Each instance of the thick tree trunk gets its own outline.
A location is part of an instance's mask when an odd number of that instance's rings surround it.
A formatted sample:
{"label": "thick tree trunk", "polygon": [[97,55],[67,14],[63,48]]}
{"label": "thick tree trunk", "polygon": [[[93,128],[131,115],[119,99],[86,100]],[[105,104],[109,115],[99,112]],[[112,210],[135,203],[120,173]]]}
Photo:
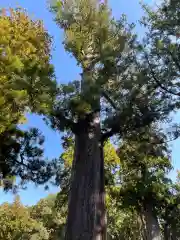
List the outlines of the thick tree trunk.
{"label": "thick tree trunk", "polygon": [[105,206],[104,199],[105,195],[104,186],[104,165],[103,152],[100,139],[100,127],[99,118],[95,117],[91,122],[89,127],[85,123],[85,128],[83,124],[80,132],[76,135],[75,142],[75,153],[72,170],[72,178],[67,222],[65,237],[65,240],[106,240],[106,227]]}
{"label": "thick tree trunk", "polygon": [[144,203],[144,214],[146,225],[146,239],[149,240],[160,240],[162,239],[161,234],[160,228],[157,217],[155,215],[153,212],[153,207],[150,203],[146,203],[145,205]]}

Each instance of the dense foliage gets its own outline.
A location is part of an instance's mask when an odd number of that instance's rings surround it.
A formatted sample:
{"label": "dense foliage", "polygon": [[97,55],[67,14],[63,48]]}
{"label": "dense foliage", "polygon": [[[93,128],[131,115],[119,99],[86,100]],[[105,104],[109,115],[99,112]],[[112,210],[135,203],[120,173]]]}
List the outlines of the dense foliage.
{"label": "dense foliage", "polygon": [[22,9],[2,9],[0,15],[0,74],[1,72],[0,79],[0,107],[1,111],[0,122],[0,133],[7,131],[12,124],[16,124],[21,122],[25,112],[29,110],[40,113],[47,112],[52,100],[53,86],[55,86],[52,80],[54,80],[54,74],[53,67],[50,63],[51,55],[50,56],[51,46],[51,39],[45,30],[41,21],[34,21],[28,17],[27,13]]}
{"label": "dense foliage", "polygon": [[[50,63],[51,57],[51,39],[43,26],[43,22],[30,19],[24,9],[17,9],[2,9],[0,13],[0,172],[3,178],[10,176],[20,176],[24,182],[29,179],[34,180],[40,178],[40,168],[44,165],[46,168],[46,164],[43,160],[43,150],[42,145],[44,140],[42,135],[38,129],[31,129],[28,131],[23,131],[19,129],[19,125],[25,121],[25,115],[28,111],[40,114],[46,114],[50,112],[52,105],[56,87],[54,72],[53,67]],[[35,175],[38,171],[38,176]]]}
{"label": "dense foliage", "polygon": [[0,239],[9,240],[17,240],[22,239],[33,240],[37,239],[38,240],[47,240],[49,239],[49,235],[48,230],[44,227],[42,222],[39,222],[31,217],[27,207],[23,206],[20,201],[20,200],[17,196],[16,198],[12,204],[6,203],[2,204],[0,207],[0,224]]}

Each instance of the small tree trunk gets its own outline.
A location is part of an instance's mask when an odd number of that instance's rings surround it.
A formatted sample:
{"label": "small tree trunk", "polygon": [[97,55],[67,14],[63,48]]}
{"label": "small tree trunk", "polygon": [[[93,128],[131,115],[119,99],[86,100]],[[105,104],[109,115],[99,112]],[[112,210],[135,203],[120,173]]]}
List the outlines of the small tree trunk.
{"label": "small tree trunk", "polygon": [[180,239],[179,236],[179,234],[177,232],[176,226],[174,226],[171,231],[171,239],[174,240]]}
{"label": "small tree trunk", "polygon": [[145,205],[144,203],[144,214],[146,225],[146,239],[149,240],[160,240],[162,239],[161,234],[161,233],[157,217],[155,215],[153,212],[153,208],[151,204],[150,203],[146,203]]}
{"label": "small tree trunk", "polygon": [[95,117],[89,124],[82,125],[79,134],[76,135],[75,140],[75,152],[73,164],[72,169],[72,178],[70,195],[69,199],[69,203],[67,223],[65,236],[65,240],[106,240],[105,206],[104,199],[105,195],[104,186],[104,165],[103,152],[100,140],[100,127],[99,118]]}
{"label": "small tree trunk", "polygon": [[169,224],[166,222],[164,226],[164,240],[170,240],[171,239],[170,228]]}
{"label": "small tree trunk", "polygon": [[164,229],[164,240],[171,240],[171,226],[168,215],[169,210],[167,206],[166,205],[165,214],[165,220],[163,228],[164,227],[163,231]]}

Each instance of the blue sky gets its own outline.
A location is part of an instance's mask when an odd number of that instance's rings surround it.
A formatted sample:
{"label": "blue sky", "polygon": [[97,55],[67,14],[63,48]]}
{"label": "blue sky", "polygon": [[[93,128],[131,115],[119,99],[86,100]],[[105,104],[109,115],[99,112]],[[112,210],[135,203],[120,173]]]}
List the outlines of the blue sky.
{"label": "blue sky", "polygon": [[[36,18],[44,20],[44,24],[49,33],[53,36],[54,40],[54,49],[52,53],[52,61],[55,66],[56,74],[57,78],[59,82],[67,82],[79,78],[80,69],[76,65],[75,60],[68,55],[65,51],[61,43],[62,41],[62,31],[57,27],[52,18],[52,16],[49,12],[47,8],[47,0],[21,0],[17,1],[13,0],[0,0],[0,7],[15,7],[18,5],[22,7],[27,9],[28,13]],[[57,157],[59,156],[62,150],[61,145],[60,136],[58,133],[51,130],[47,127],[39,117],[32,115],[28,117],[28,122],[27,127],[37,127],[42,131],[46,138],[45,149],[45,155],[50,158]],[[142,11],[139,4],[138,5],[138,0],[133,0],[129,1],[125,0],[109,0],[110,5],[112,9],[113,15],[118,18],[122,13],[127,14],[129,22],[137,22],[142,15]],[[36,187],[32,184],[28,184],[28,190],[20,191],[21,201],[25,204],[29,205],[34,204],[40,199],[46,196],[50,193],[56,193],[59,189],[55,187],[50,187],[49,191],[45,191],[43,187]],[[180,168],[180,164],[178,162],[178,152],[180,145],[180,140],[176,140],[172,145],[173,155],[173,164],[175,168]],[[14,197],[11,193],[5,194],[0,190],[0,203],[5,201],[12,202]],[[139,28],[136,29],[141,36],[143,31]],[[149,3],[152,3],[152,0],[145,0]],[[170,175],[174,178],[175,174],[174,173]],[[180,117],[176,116],[177,120]]]}

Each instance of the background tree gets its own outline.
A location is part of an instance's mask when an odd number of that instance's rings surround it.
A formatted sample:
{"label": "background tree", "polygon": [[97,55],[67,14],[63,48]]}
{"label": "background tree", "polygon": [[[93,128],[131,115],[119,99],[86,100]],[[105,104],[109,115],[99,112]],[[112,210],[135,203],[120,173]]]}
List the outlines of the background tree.
{"label": "background tree", "polygon": [[56,206],[56,201],[57,195],[48,195],[48,197],[44,199],[41,199],[37,204],[33,206],[29,209],[31,217],[37,221],[42,223],[45,229],[49,232],[49,236],[48,240],[54,240],[63,239],[64,235],[64,225],[66,218],[67,212],[67,208],[64,208],[64,206],[61,206],[61,208],[58,208]]}
{"label": "background tree", "polygon": [[180,225],[179,220],[179,213],[180,215],[179,208],[180,204],[179,199],[179,185],[178,181],[174,183],[170,181],[169,180],[168,189],[166,186],[166,193],[165,191],[164,196],[161,200],[159,204],[159,214],[160,220],[162,227],[164,239],[177,239],[180,237],[179,228]]}
{"label": "background tree", "polygon": [[53,91],[55,90],[54,73],[53,67],[50,63],[51,55],[50,56],[51,46],[51,38],[45,30],[41,21],[30,19],[27,14],[23,9],[2,9],[0,15],[0,46],[1,44],[0,53],[0,76],[1,80],[0,91],[1,116],[0,120],[1,128],[1,133],[2,133],[10,128],[12,124],[18,124],[24,116],[25,112],[30,111],[28,110],[38,113],[46,113],[52,104],[53,96]]}
{"label": "background tree", "polygon": [[166,144],[157,144],[158,139],[163,139],[163,134],[157,130],[157,125],[155,130],[155,127],[146,128],[144,132],[135,137],[136,141],[131,139],[131,140],[123,142],[119,150],[119,155],[121,159],[122,165],[120,177],[121,177],[120,195],[122,198],[122,206],[135,209],[143,221],[142,224],[144,224],[144,231],[143,235],[146,236],[145,239],[161,239],[161,229],[159,223],[159,216],[161,203],[165,198],[165,196],[169,194],[170,179],[166,178],[168,173],[172,167],[169,158],[169,151]]}
{"label": "background tree", "polygon": [[39,114],[47,114],[51,111],[56,88],[56,85],[53,66],[50,64],[51,56],[51,38],[44,28],[43,23],[38,20],[32,20],[23,9],[18,8],[16,9],[1,9],[0,16],[0,172],[3,178],[10,176],[18,176],[23,177],[23,181],[35,178],[35,176],[26,176],[34,173],[47,164],[42,161],[43,151],[42,145],[44,140],[37,129],[31,129],[29,132],[20,130],[18,125],[24,122],[26,113],[31,112]]}
{"label": "background tree", "polygon": [[0,239],[5,240],[21,240],[19,239],[26,240],[36,240],[34,239],[41,240],[48,240],[49,235],[48,231],[44,228],[42,223],[35,220],[31,218],[27,207],[23,206],[20,202],[20,200],[17,196],[15,200],[12,204],[5,203],[0,206]]}
{"label": "background tree", "polygon": [[143,48],[144,54],[144,60],[149,69],[149,73],[151,76],[153,81],[158,85],[161,90],[162,94],[167,95],[171,99],[172,107],[179,108],[179,99],[180,95],[179,82],[180,64],[179,66],[180,46],[179,38],[180,36],[180,31],[179,27],[180,17],[179,15],[180,5],[179,1],[166,1],[164,0],[157,6],[156,11],[147,5],[142,5],[145,12],[145,15],[142,20],[142,24],[146,29],[146,37],[144,40]]}
{"label": "background tree", "polygon": [[106,238],[112,240],[125,239],[129,239],[137,240],[142,239],[143,227],[140,219],[137,212],[131,208],[122,208],[122,204],[121,199],[119,196],[119,186],[111,186],[109,189],[107,186],[107,195],[106,199],[107,213],[108,228],[107,233],[108,237]]}

